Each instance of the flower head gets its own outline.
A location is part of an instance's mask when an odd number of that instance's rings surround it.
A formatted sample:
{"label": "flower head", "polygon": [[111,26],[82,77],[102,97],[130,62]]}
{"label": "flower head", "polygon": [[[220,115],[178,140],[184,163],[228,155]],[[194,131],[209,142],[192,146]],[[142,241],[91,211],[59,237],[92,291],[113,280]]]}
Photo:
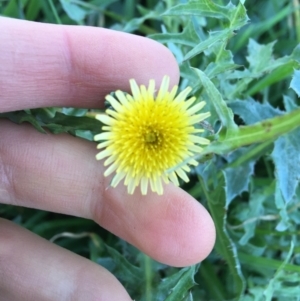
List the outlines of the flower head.
{"label": "flower head", "polygon": [[204,129],[196,129],[195,125],[211,115],[208,113],[198,113],[205,105],[204,101],[194,104],[197,98],[193,97],[185,100],[192,88],[186,88],[176,96],[177,85],[169,93],[169,77],[165,76],[157,95],[155,91],[155,80],[150,80],[148,88],[143,85],[139,87],[134,79],[130,80],[132,95],[117,90],[114,97],[107,94],[106,99],[110,104],[112,108],[106,110],[106,114],[100,114],[95,117],[106,126],[102,126],[103,132],[93,137],[97,141],[103,141],[96,147],[102,150],[95,156],[99,160],[107,158],[104,164],[107,168],[103,175],[107,176],[115,172],[110,186],[116,187],[120,181],[125,178],[124,183],[128,188],[128,193],[132,194],[136,187],[140,185],[142,194],[147,194],[149,184],[152,191],[162,194],[163,190],[162,180],[166,183],[172,182],[178,186],[178,177],[186,182],[190,181],[185,173],[190,171],[188,164],[197,166],[198,162],[192,157],[203,150],[199,145],[208,145],[210,140],[197,136]]}

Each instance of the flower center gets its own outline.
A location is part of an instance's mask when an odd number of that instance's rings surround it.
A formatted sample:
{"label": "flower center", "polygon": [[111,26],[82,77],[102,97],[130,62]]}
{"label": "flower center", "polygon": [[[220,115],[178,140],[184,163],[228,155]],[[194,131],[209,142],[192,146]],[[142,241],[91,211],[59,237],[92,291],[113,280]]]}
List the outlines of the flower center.
{"label": "flower center", "polygon": [[142,138],[144,142],[145,147],[151,149],[157,149],[157,147],[161,147],[162,141],[162,135],[161,131],[154,126],[145,126],[141,134]]}
{"label": "flower center", "polygon": [[145,134],[145,139],[146,143],[153,143],[157,142],[158,138],[158,137],[157,133],[153,131],[150,131]]}

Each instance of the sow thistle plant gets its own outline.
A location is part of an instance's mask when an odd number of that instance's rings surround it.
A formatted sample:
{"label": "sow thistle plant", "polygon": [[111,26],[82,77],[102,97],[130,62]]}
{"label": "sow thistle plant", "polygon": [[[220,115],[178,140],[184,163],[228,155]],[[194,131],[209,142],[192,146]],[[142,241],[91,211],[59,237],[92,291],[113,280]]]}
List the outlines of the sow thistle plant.
{"label": "sow thistle plant", "polygon": [[115,97],[109,94],[105,97],[113,109],[106,109],[106,114],[99,114],[95,117],[104,124],[102,128],[103,132],[93,137],[97,141],[101,141],[97,147],[100,151],[96,156],[97,161],[106,158],[104,165],[108,167],[103,175],[108,176],[115,172],[110,186],[116,187],[123,179],[129,194],[133,194],[136,187],[140,185],[142,194],[146,195],[149,187],[159,195],[163,195],[163,181],[167,184],[171,182],[179,187],[179,178],[186,182],[190,181],[186,173],[190,171],[189,165],[197,166],[198,162],[193,157],[200,152],[204,149],[200,145],[208,145],[210,141],[198,135],[205,131],[195,126],[211,115],[209,112],[199,113],[206,103],[204,101],[196,102],[196,97],[186,98],[193,88],[187,87],[177,95],[178,86],[174,86],[169,92],[169,77],[165,76],[157,93],[155,89],[155,80],[150,80],[148,87],[143,85],[139,87],[134,79],[130,79],[130,84],[132,95],[119,90],[115,92]]}
{"label": "sow thistle plant", "polygon": [[[94,136],[99,148],[98,160],[103,160],[106,169],[104,175],[112,177],[111,186],[115,187],[124,182],[129,193],[139,190],[144,195],[151,191],[162,195],[166,183],[188,181],[189,170],[199,162],[190,185],[183,188],[209,210],[216,226],[216,244],[213,253],[206,262],[181,269],[158,264],[127,243],[108,233],[100,239],[99,229],[94,222],[76,220],[75,227],[72,220],[61,223],[62,216],[50,214],[46,223],[51,231],[58,221],[62,225],[56,231],[64,233],[69,225],[77,232],[93,233],[88,247],[81,241],[70,243],[70,249],[103,264],[122,281],[133,300],[237,300],[241,301],[272,300],[299,300],[300,267],[300,241],[295,234],[299,233],[300,185],[300,27],[299,0],[290,1],[276,0],[256,1],[252,0],[121,1],[116,5],[110,5],[112,1],[101,1],[86,1],[62,1],[54,0],[60,6],[57,14],[62,21],[99,26],[99,19],[105,27],[146,36],[166,45],[173,53],[178,62],[183,82],[189,81],[197,98],[188,96],[192,89],[188,87],[179,93],[177,87],[169,87],[169,77],[165,77],[161,84],[151,80],[147,87],[138,85],[135,80],[130,80],[131,90],[129,94],[118,90],[105,98],[111,106],[104,113],[91,108],[41,108],[5,113],[0,116],[17,123],[30,122],[39,132],[66,133],[91,141]],[[21,224],[40,221],[40,212],[26,211],[21,216]],[[11,0],[0,6],[1,15],[20,15],[17,6],[11,7]],[[36,21],[54,22],[46,6],[40,6]],[[1,215],[11,220],[20,215],[20,209],[0,208]],[[30,5],[22,7],[25,16],[30,15]],[[90,103],[82,98],[82,104]],[[38,227],[31,227],[36,232]]]}

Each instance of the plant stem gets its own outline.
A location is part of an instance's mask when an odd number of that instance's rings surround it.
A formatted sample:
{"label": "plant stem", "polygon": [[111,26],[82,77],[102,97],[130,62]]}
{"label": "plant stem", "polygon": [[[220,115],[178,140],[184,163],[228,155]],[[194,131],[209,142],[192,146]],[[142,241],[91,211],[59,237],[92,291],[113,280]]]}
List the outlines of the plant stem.
{"label": "plant stem", "polygon": [[57,11],[53,3],[53,0],[48,0],[50,6],[54,16],[57,24],[62,24],[62,23],[59,16],[58,15]]}
{"label": "plant stem", "polygon": [[148,301],[152,301],[152,265],[151,263],[152,261],[150,257],[146,255],[144,255],[145,275],[145,300]]}

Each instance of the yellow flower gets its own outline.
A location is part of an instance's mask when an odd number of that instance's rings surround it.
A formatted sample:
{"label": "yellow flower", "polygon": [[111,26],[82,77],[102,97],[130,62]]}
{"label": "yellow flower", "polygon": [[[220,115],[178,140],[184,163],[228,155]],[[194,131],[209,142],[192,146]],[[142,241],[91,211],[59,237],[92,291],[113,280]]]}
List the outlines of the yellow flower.
{"label": "yellow flower", "polygon": [[197,133],[203,132],[203,129],[196,129],[194,125],[209,117],[210,113],[198,113],[205,105],[204,101],[194,104],[196,97],[186,98],[192,89],[188,87],[176,96],[177,85],[169,93],[169,77],[165,76],[156,96],[155,89],[155,80],[150,80],[148,88],[143,85],[139,87],[134,79],[130,80],[132,95],[117,91],[115,93],[116,98],[110,95],[105,96],[113,109],[107,109],[105,114],[100,114],[95,117],[106,125],[102,127],[103,132],[93,137],[97,141],[103,141],[96,147],[103,150],[96,155],[97,161],[106,158],[104,166],[111,165],[105,170],[104,177],[116,172],[110,185],[116,187],[120,181],[125,178],[124,183],[128,188],[128,193],[132,195],[136,187],[140,185],[142,194],[146,196],[149,184],[152,191],[163,194],[162,180],[166,183],[172,182],[178,186],[178,177],[186,182],[190,181],[185,173],[191,171],[187,164],[198,165],[197,161],[192,158],[195,154],[200,153],[202,149],[199,144],[205,145],[209,144],[209,140],[198,136]]}

